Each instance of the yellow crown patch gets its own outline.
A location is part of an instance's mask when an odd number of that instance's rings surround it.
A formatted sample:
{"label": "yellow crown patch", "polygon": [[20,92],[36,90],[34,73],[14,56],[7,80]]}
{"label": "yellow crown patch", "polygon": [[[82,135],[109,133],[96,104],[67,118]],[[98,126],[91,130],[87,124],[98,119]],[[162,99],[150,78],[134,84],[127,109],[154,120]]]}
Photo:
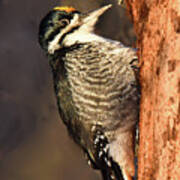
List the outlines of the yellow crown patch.
{"label": "yellow crown patch", "polygon": [[59,7],[61,6],[57,7],[56,7],[52,10],[63,11],[64,11],[68,13],[71,12],[76,11],[76,9],[72,7],[65,6]]}

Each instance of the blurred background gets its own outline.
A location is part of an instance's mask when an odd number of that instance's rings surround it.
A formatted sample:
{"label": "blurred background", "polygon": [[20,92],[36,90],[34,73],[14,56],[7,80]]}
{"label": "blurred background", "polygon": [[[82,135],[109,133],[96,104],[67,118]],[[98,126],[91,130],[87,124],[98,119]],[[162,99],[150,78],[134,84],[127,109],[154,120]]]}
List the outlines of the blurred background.
{"label": "blurred background", "polygon": [[97,33],[106,37],[122,41],[125,45],[133,46],[135,39],[131,24],[124,9],[118,6],[116,1],[104,0],[35,0],[18,0],[14,1],[10,0],[0,0],[0,180],[93,180],[100,180],[100,174],[89,167],[83,157],[81,151],[70,139],[65,127],[61,121],[57,109],[52,82],[52,78],[47,58],[37,42],[38,36],[38,26],[41,19],[49,10],[58,5],[71,5],[83,12],[95,9],[106,4],[113,3],[114,7],[101,17],[96,29]]}

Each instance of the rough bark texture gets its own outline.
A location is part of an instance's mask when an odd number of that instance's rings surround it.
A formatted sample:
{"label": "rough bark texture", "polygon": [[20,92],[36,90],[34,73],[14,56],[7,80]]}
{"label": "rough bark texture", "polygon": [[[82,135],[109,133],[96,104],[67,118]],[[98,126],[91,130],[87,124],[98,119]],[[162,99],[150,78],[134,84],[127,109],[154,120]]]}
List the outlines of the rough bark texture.
{"label": "rough bark texture", "polygon": [[127,5],[134,24],[137,37],[137,45],[139,49],[140,67],[140,80],[142,93],[140,119],[140,140],[138,166],[138,180],[176,180],[180,179],[180,0],[126,0]]}

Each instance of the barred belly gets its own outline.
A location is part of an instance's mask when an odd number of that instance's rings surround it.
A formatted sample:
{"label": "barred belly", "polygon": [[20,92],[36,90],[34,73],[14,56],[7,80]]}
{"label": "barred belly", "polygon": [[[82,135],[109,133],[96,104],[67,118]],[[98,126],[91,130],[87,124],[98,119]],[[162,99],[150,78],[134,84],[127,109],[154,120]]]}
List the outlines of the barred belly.
{"label": "barred belly", "polygon": [[[133,94],[137,97],[137,93],[136,89],[132,87],[130,82],[135,81],[134,76],[128,66],[126,60],[124,63],[122,58],[116,53],[114,53],[111,48],[108,55],[108,50],[99,50],[97,46],[85,45],[79,49],[72,52],[66,54],[66,59],[65,66],[67,70],[72,96],[75,105],[78,112],[79,117],[79,121],[83,121],[83,124],[99,125],[106,128],[107,130],[122,126],[123,128],[127,127],[125,125],[128,121],[131,122],[135,115],[133,112],[133,108],[129,113],[129,109],[136,102],[136,98],[133,100]],[[137,110],[134,111],[136,114]],[[131,106],[127,108],[126,106]],[[133,115],[128,115],[131,113]]]}

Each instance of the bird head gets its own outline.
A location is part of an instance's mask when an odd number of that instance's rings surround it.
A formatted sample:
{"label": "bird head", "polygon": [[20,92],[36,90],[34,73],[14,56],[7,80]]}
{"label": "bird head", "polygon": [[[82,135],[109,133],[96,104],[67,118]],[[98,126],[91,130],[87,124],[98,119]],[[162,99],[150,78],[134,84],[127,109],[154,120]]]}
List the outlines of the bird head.
{"label": "bird head", "polygon": [[93,33],[94,28],[96,23],[97,23],[98,19],[105,11],[111,7],[111,5],[108,5],[101,8],[88,13],[82,13],[76,10],[75,8],[71,7],[56,7],[47,14],[42,20],[40,24],[39,31],[39,42],[42,48],[50,54],[54,54],[55,50],[60,50],[61,48],[71,46],[79,42],[81,42],[85,41],[84,36],[85,38],[85,35]]}

